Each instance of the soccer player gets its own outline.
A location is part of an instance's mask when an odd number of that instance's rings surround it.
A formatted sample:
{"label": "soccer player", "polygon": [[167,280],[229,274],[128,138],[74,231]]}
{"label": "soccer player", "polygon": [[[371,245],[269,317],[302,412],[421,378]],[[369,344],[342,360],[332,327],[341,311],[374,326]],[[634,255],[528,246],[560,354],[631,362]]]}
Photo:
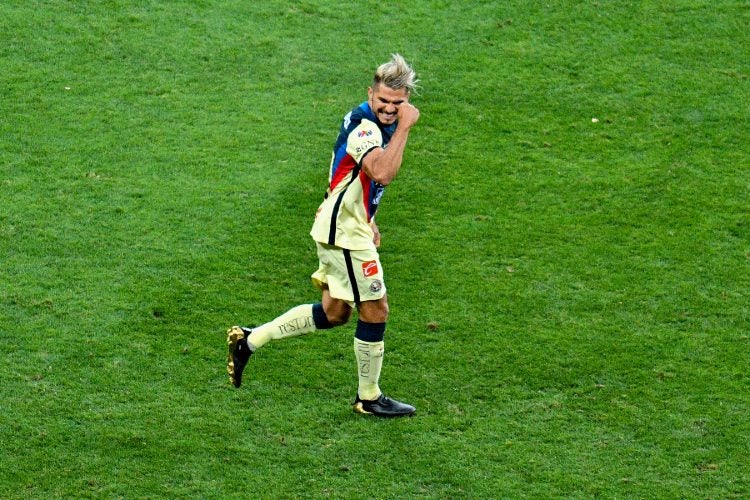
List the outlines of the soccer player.
{"label": "soccer player", "polygon": [[383,361],[385,332],[389,311],[383,271],[377,249],[380,244],[380,234],[374,218],[385,188],[398,175],[410,131],[419,119],[419,110],[410,103],[409,99],[417,84],[415,70],[398,54],[393,54],[391,60],[378,67],[368,91],[368,99],[345,116],[333,151],[329,174],[329,184],[323,201],[319,207],[310,233],[317,245],[319,268],[312,276],[313,283],[322,291],[321,303],[296,306],[268,323],[252,328],[234,326],[228,330],[227,371],[234,386],[240,388],[244,368],[253,352],[272,340],[282,339],[347,324],[356,306],[359,315],[354,336],[354,345],[358,374],[358,391],[353,407],[355,412],[385,417],[413,415],[415,407],[384,396],[378,384]]}

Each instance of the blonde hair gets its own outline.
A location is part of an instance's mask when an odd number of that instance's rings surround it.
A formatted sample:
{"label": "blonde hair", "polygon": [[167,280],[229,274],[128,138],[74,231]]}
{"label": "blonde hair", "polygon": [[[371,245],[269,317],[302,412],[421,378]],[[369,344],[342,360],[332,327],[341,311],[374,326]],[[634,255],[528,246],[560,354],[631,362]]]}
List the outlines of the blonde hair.
{"label": "blonde hair", "polygon": [[409,94],[417,89],[417,84],[419,81],[416,77],[416,73],[413,69],[400,54],[394,53],[389,61],[379,66],[376,71],[373,80],[372,87],[375,88],[381,84],[392,89],[397,89],[406,88]]}

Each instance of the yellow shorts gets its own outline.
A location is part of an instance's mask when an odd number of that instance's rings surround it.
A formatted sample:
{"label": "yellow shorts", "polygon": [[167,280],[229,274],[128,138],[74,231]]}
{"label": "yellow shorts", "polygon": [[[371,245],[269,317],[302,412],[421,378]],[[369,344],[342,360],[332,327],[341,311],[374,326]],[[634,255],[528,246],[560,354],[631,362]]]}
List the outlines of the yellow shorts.
{"label": "yellow shorts", "polygon": [[376,250],[349,250],[321,243],[316,241],[319,260],[319,268],[311,277],[314,284],[320,289],[327,285],[332,298],[344,300],[353,306],[363,301],[378,300],[386,295],[386,288],[384,283],[382,267]]}

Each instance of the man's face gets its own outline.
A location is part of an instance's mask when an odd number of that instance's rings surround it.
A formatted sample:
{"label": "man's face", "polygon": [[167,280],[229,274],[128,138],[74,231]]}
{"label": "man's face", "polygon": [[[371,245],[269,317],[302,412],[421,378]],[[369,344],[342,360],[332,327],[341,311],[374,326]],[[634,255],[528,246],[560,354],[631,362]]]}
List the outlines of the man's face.
{"label": "man's face", "polygon": [[381,124],[386,125],[390,125],[395,122],[398,116],[398,110],[400,106],[408,103],[409,94],[406,88],[393,89],[381,84],[374,87],[368,88],[369,103],[372,110]]}

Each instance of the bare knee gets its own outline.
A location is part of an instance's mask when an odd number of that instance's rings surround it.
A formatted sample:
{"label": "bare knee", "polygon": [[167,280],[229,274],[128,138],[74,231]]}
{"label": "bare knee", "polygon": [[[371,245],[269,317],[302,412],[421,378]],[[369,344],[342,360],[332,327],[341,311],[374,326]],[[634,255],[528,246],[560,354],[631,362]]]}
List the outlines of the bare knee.
{"label": "bare knee", "polygon": [[347,304],[346,307],[331,307],[327,309],[324,308],[325,313],[328,320],[330,324],[334,326],[338,326],[346,324],[351,318],[352,310]]}
{"label": "bare knee", "polygon": [[389,305],[385,296],[378,300],[368,301],[362,302],[359,306],[359,316],[361,320],[370,323],[384,323],[387,321],[389,313]]}
{"label": "bare knee", "polygon": [[351,317],[352,313],[352,307],[346,302],[340,299],[336,299],[331,297],[327,289],[325,289],[323,293],[322,300],[323,309],[326,315],[328,322],[333,326],[339,326],[347,323]]}

